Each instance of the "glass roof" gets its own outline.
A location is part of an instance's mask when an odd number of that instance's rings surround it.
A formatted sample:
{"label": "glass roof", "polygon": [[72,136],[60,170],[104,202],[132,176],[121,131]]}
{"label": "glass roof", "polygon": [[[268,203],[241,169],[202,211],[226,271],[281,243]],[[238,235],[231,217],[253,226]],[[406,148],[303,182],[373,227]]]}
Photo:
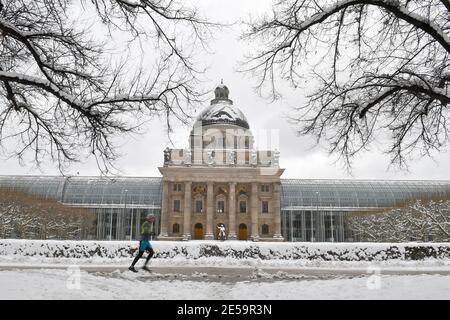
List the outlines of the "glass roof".
{"label": "glass roof", "polygon": [[[388,180],[345,180],[281,179],[282,188],[281,197],[281,207],[285,210],[316,210],[356,210],[362,208],[371,208],[388,207],[401,204],[406,200],[417,198],[450,197],[450,181]],[[125,206],[136,207],[161,207],[161,177],[125,177],[109,178],[87,177],[35,176],[0,176],[0,188],[22,191],[57,200],[67,204],[94,207],[121,207]]]}
{"label": "glass roof", "polygon": [[67,204],[97,207],[100,206],[108,206],[153,207],[160,207],[161,199],[161,178],[144,178],[124,177],[110,178],[88,177],[67,177],[67,178],[55,176],[0,176],[0,188],[27,192],[48,198],[52,198]]}
{"label": "glass roof", "polygon": [[283,210],[290,209],[294,210],[305,209],[315,210],[317,208],[335,210],[350,208],[374,208],[395,206],[401,204],[410,199],[419,198],[450,197],[450,181],[401,180],[358,180],[332,179],[328,180],[304,179],[282,179],[281,205]]}
{"label": "glass roof", "polygon": [[13,191],[20,191],[25,192],[36,195],[41,197],[53,199],[60,200],[65,178],[61,176],[0,176],[0,188],[2,188]]}

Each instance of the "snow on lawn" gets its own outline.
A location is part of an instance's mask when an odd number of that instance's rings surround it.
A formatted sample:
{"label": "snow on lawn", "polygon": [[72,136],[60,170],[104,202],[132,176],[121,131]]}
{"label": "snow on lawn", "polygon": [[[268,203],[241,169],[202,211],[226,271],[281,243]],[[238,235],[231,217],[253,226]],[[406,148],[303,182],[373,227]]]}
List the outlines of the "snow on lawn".
{"label": "snow on lawn", "polygon": [[198,299],[202,300],[219,299],[243,300],[248,299],[420,299],[450,299],[450,277],[439,275],[411,275],[407,276],[381,275],[379,283],[367,276],[348,279],[269,281],[246,281],[234,283],[225,283],[204,281],[162,280],[156,280],[125,272],[113,272],[107,276],[80,271],[79,288],[66,270],[54,270],[42,269],[21,271],[20,270],[0,271],[0,299],[158,299]]}

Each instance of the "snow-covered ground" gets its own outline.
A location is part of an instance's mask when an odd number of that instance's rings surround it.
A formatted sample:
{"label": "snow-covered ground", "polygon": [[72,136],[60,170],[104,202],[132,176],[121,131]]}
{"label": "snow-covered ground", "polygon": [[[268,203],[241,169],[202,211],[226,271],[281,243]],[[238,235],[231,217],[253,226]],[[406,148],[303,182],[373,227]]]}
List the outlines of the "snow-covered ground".
{"label": "snow-covered ground", "polygon": [[377,276],[371,275],[361,277],[336,279],[314,280],[265,281],[263,279],[230,283],[173,279],[164,279],[156,280],[149,274],[148,276],[118,271],[105,275],[98,274],[81,271],[78,279],[76,271],[56,270],[40,269],[42,270],[22,270],[0,271],[0,299],[158,299],[198,299],[202,300],[217,299],[245,300],[250,299],[425,299],[450,299],[450,277],[439,275],[415,275],[401,276],[383,275]]}
{"label": "snow-covered ground", "polygon": [[237,299],[450,299],[450,243],[405,243],[399,244],[381,243],[263,243],[228,241],[223,243],[215,241],[169,242],[153,242],[156,257],[151,261],[152,273],[141,271],[137,274],[131,273],[127,269],[135,253],[137,242],[123,241],[50,241],[28,240],[0,240],[0,299]]}
{"label": "snow-covered ground", "polygon": [[[261,261],[270,263],[276,261],[301,263],[340,262],[349,262],[420,261],[431,259],[438,261],[450,260],[450,243],[302,243],[298,242],[292,243],[255,242],[237,241],[191,241],[187,242],[173,241],[156,241],[152,242],[155,251],[154,260],[199,262],[203,265],[205,259],[218,258],[222,263],[225,259],[229,264],[253,261]],[[42,263],[52,261],[57,262],[74,260],[89,263],[116,263],[125,259],[130,259],[135,253],[139,243],[135,241],[73,241],[17,240],[2,239],[0,243],[0,262],[9,260]]]}

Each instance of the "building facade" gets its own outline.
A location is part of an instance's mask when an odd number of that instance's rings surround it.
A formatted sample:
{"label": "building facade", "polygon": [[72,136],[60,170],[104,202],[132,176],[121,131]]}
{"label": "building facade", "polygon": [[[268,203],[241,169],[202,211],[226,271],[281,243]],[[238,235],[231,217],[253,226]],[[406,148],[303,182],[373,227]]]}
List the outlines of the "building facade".
{"label": "building facade", "polygon": [[159,169],[163,177],[122,177],[0,176],[0,189],[26,192],[45,198],[55,199],[66,205],[90,209],[96,217],[96,232],[89,238],[103,240],[139,239],[140,226],[148,213],[157,215],[156,229],[160,240],[217,239],[219,223],[225,225],[228,239],[261,241],[328,241],[337,242],[358,241],[346,224],[346,216],[355,212],[379,210],[396,206],[413,199],[450,198],[450,181],[323,179],[281,179],[284,169],[279,167],[279,152],[275,150],[255,150],[253,136],[246,118],[229,97],[229,90],[225,85],[216,87],[214,99],[198,116],[189,135],[188,147],[181,149],[164,149],[164,163]]}
{"label": "building facade", "polygon": [[215,88],[215,96],[210,105],[202,111],[195,121],[189,140],[189,147],[185,149],[165,149],[164,166],[159,168],[162,175],[162,202],[160,239],[182,240],[199,239],[217,239],[219,225],[224,225],[228,239],[276,241],[282,241],[280,207],[280,177],[284,170],[279,168],[278,157],[279,153],[275,150],[255,150],[254,139],[244,114],[235,106],[229,96],[229,90],[224,84]]}

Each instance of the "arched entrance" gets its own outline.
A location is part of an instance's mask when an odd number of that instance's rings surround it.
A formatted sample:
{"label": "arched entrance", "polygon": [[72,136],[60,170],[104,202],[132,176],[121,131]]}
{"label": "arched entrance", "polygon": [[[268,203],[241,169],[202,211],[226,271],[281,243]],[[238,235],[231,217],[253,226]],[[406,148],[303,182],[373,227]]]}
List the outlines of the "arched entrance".
{"label": "arched entrance", "polygon": [[194,227],[194,240],[200,240],[204,239],[203,229],[203,225],[200,223],[196,223]]}
{"label": "arched entrance", "polygon": [[247,226],[244,224],[240,224],[239,227],[238,236],[238,240],[246,240],[248,239]]}
{"label": "arched entrance", "polygon": [[225,236],[227,233],[226,225],[223,223],[219,223],[216,225],[215,234],[215,239],[218,240],[219,240],[219,231],[220,231],[218,227],[221,225],[224,225],[225,227]]}

